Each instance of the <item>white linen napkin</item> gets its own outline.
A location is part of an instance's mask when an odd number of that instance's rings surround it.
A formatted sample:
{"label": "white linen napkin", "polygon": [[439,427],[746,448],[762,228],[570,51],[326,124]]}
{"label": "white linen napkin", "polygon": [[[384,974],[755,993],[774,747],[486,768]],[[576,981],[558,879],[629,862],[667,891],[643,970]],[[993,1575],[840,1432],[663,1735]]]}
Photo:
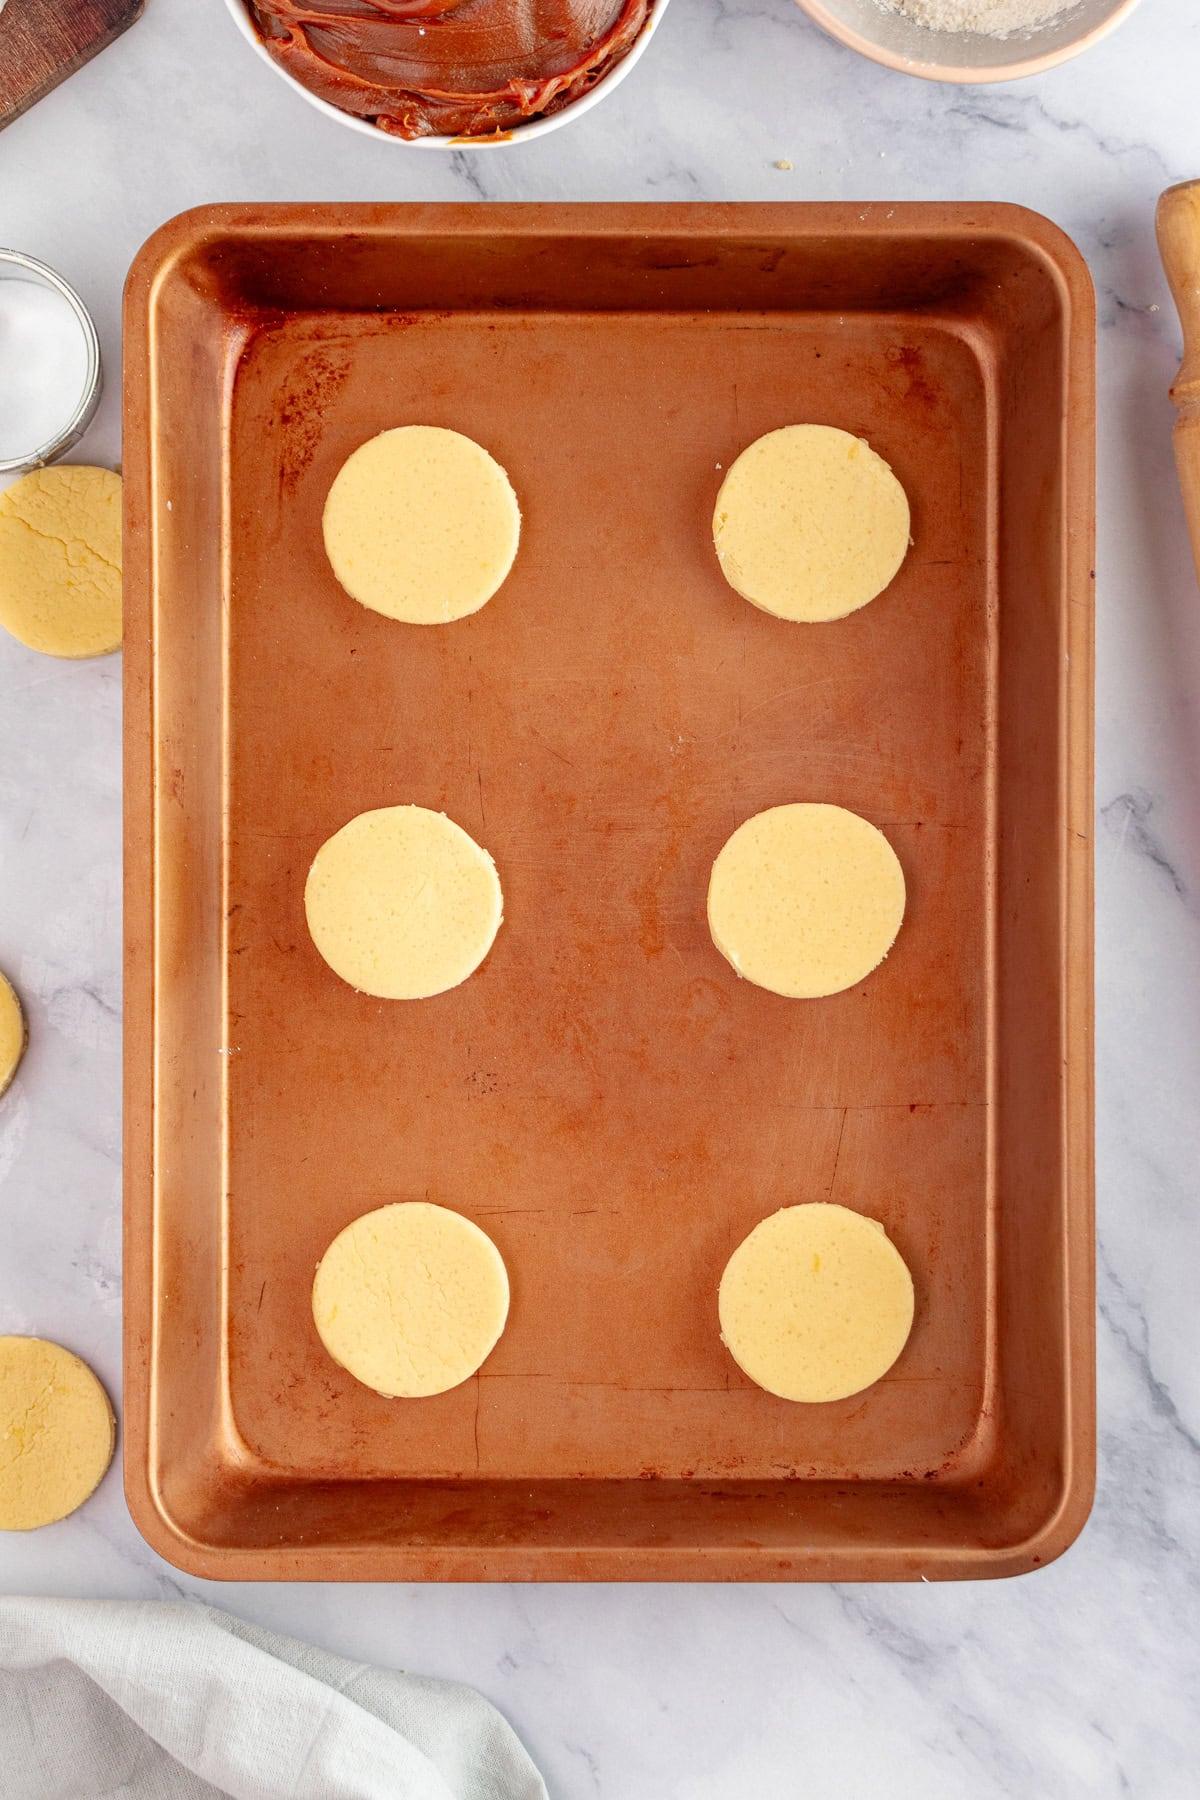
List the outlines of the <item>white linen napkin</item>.
{"label": "white linen napkin", "polygon": [[352,1662],[196,1604],[0,1598],[0,1793],[24,1800],[193,1800],[226,1795],[235,1800],[548,1800],[543,1782],[512,1730],[488,1702],[469,1688]]}

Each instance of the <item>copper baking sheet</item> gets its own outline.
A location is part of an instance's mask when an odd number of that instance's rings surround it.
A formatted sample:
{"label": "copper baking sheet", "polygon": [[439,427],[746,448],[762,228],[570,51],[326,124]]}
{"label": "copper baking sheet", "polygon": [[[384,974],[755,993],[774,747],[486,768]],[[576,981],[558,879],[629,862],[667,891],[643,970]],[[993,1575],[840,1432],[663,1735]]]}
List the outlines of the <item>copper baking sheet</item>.
{"label": "copper baking sheet", "polygon": [[[136,1522],[159,1551],[194,1574],[252,1579],[887,1579],[1014,1574],[1056,1556],[1087,1516],[1094,1456],[1091,1119],[1091,778],[1093,303],[1085,265],[1054,226],[1017,208],[990,206],[231,207],[185,214],[142,250],[127,288],[127,1490]],[[318,524],[332,474],[363,438],[401,421],[448,424],[482,441],[510,471],[525,517],[515,572],[482,612],[447,629],[404,629],[349,602],[326,567]],[[743,1380],[717,1339],[715,1290],[726,1256],[753,1223],[780,1205],[827,1196],[883,1219],[916,1276],[917,1322],[904,1357],[875,1389],[838,1405],[791,1407]],[[839,625],[791,628],[745,605],[720,578],[708,527],[722,468],[757,434],[792,420],[829,421],[866,436],[893,463],[913,502],[914,548],[891,590]],[[708,868],[729,830],[755,810],[794,798],[837,801],[883,826],[905,865],[909,917],[891,958],[861,987],[821,1003],[791,1003],[739,982],[711,946],[703,914]],[[494,1236],[513,1277],[509,1330],[477,1379],[435,1400],[390,1403],[356,1384],[322,1353],[307,1303],[314,1263],[341,1225],[371,1206],[422,1195],[467,1211]],[[427,1003],[381,1004],[338,983],[307,939],[302,881],[322,839],[361,809],[406,800],[446,809],[495,854],[507,916],[493,955],[465,986]]]}

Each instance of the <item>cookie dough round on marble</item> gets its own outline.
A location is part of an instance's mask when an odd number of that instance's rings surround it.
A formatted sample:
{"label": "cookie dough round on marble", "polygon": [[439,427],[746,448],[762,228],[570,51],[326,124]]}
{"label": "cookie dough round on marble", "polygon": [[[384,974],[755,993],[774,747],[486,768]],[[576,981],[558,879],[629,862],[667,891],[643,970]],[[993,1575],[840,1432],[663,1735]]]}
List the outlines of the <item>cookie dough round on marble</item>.
{"label": "cookie dough round on marble", "polygon": [[439,1394],[461,1384],[478,1370],[503,1333],[509,1306],[509,1285],[505,1264],[492,1240],[474,1222],[447,1208],[424,1202],[392,1204],[357,1218],[335,1238],[317,1266],[312,1295],[313,1320],[328,1354],[358,1381],[388,1398],[414,1398]]}
{"label": "cookie dough round on marble", "polygon": [[27,1026],[18,996],[7,978],[0,971],[0,1097],[4,1094],[13,1080],[27,1044]]}
{"label": "cookie dough round on marble", "polygon": [[118,650],[122,636],[122,602],[121,477],[107,469],[68,465],[32,471],[0,494],[0,624],[27,647],[62,658],[89,658]]}
{"label": "cookie dough round on marble", "polygon": [[812,622],[837,620],[862,607],[886,588],[899,570],[909,545],[910,513],[907,496],[888,464],[863,439],[831,426],[801,424],[773,430],[747,447],[732,464],[719,492],[713,519],[714,542],[724,575],[736,592],[761,609],[784,620]]}
{"label": "cookie dough round on marble", "polygon": [[0,1529],[29,1530],[61,1520],[81,1505],[95,1490],[111,1462],[115,1441],[115,1415],[97,1376],[77,1357],[52,1341],[26,1336],[0,1336]]}
{"label": "cookie dough round on marble", "polygon": [[351,820],[320,847],[310,867],[305,889],[306,920],[316,948],[334,972],[358,991],[384,999],[420,999],[437,995],[465,981],[487,957],[502,922],[504,900],[492,857],[446,815],[413,804],[371,810]]}
{"label": "cookie dough round on marble", "polygon": [[422,625],[452,622],[475,612],[493,597],[507,576],[517,553],[521,520],[518,502],[505,470],[480,445],[456,431],[430,426],[406,426],[383,432],[354,451],[335,478],[326,502],[323,520],[325,548],[337,580],[356,601],[395,620]]}
{"label": "cookie dough round on marble", "polygon": [[874,1384],[893,1366],[909,1337],[914,1313],[913,1283],[907,1266],[879,1223],[833,1203],[810,1203],[782,1209],[758,1224],[730,1257],[718,1289],[721,1338],[742,1371],[760,1387],[785,1400],[826,1403],[853,1395]]}
{"label": "cookie dough round on marble", "polygon": [[708,921],[714,944],[738,974],[755,985],[788,998],[823,998],[859,984],[886,957],[899,931],[905,909],[905,882],[899,859],[881,830],[855,814],[835,805],[799,803],[770,808],[742,823],[726,842],[713,865],[708,894]]}

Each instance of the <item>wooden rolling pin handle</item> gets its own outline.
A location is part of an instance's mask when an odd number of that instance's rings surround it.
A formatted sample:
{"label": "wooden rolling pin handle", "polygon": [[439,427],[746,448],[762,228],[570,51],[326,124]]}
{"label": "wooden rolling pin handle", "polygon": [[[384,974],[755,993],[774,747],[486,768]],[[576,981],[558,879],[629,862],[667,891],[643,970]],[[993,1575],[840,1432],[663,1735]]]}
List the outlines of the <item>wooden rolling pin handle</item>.
{"label": "wooden rolling pin handle", "polygon": [[1174,440],[1176,460],[1197,571],[1200,579],[1200,180],[1171,187],[1161,196],[1157,211],[1156,228],[1163,265],[1180,318],[1184,344],[1183,359],[1170,396],[1177,410]]}

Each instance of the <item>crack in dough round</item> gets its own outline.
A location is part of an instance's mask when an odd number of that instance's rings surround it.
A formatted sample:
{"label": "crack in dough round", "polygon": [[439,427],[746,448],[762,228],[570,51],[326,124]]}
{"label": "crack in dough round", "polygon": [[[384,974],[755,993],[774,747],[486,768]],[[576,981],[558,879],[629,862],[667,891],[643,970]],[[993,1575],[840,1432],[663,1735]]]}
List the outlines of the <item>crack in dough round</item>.
{"label": "crack in dough round", "polygon": [[726,579],[738,593],[765,612],[789,621],[821,622],[839,619],[867,604],[888,586],[900,568],[909,545],[910,509],[904,490],[887,463],[864,440],[835,427],[807,424],[779,428],[754,441],[735,459],[720,489],[713,518],[714,544]]}
{"label": "crack in dough round", "polygon": [[755,985],[789,998],[821,998],[857,985],[885,959],[899,931],[905,908],[905,878],[895,852],[880,829],[848,810],[829,804],[797,803],[770,808],[742,823],[726,842],[713,865],[708,894],[708,921],[714,944],[739,975]]}
{"label": "crack in dough round", "polygon": [[74,1511],[92,1494],[109,1467],[115,1444],[115,1415],[103,1387],[90,1368],[70,1352],[49,1340],[22,1336],[0,1336],[0,1530],[30,1530],[56,1522]]}
{"label": "crack in dough round", "polygon": [[490,951],[504,916],[500,880],[491,856],[446,815],[413,805],[374,809],[351,820],[320,847],[311,865],[305,886],[305,911],[314,946],[334,972],[360,992],[387,999],[425,999],[459,985],[477,969]]}
{"label": "crack in dough round", "polygon": [[66,465],[29,472],[0,495],[0,625],[33,650],[68,659],[89,658],[119,650],[122,637],[122,480],[115,472],[97,467]]}
{"label": "crack in dough round", "polygon": [[906,1264],[878,1222],[836,1204],[820,1202],[782,1209],[758,1224],[732,1254],[721,1279],[718,1304],[722,1340],[743,1372],[764,1390],[790,1401],[826,1402],[847,1398],[874,1384],[893,1366],[908,1340],[914,1315],[914,1286]]}
{"label": "crack in dough round", "polygon": [[492,1239],[470,1220],[449,1209],[425,1201],[392,1204],[355,1219],[333,1240],[317,1267],[312,1294],[313,1321],[329,1355],[360,1382],[387,1397],[424,1398],[460,1385],[479,1369],[503,1333],[509,1306],[509,1284],[504,1262]]}
{"label": "crack in dough round", "polygon": [[415,624],[445,624],[476,612],[497,592],[512,567],[519,543],[521,516],[517,498],[505,470],[477,443],[457,431],[428,426],[405,426],[383,432],[353,452],[334,479],[323,513],[325,549],[338,582],[359,603],[392,619]]}

